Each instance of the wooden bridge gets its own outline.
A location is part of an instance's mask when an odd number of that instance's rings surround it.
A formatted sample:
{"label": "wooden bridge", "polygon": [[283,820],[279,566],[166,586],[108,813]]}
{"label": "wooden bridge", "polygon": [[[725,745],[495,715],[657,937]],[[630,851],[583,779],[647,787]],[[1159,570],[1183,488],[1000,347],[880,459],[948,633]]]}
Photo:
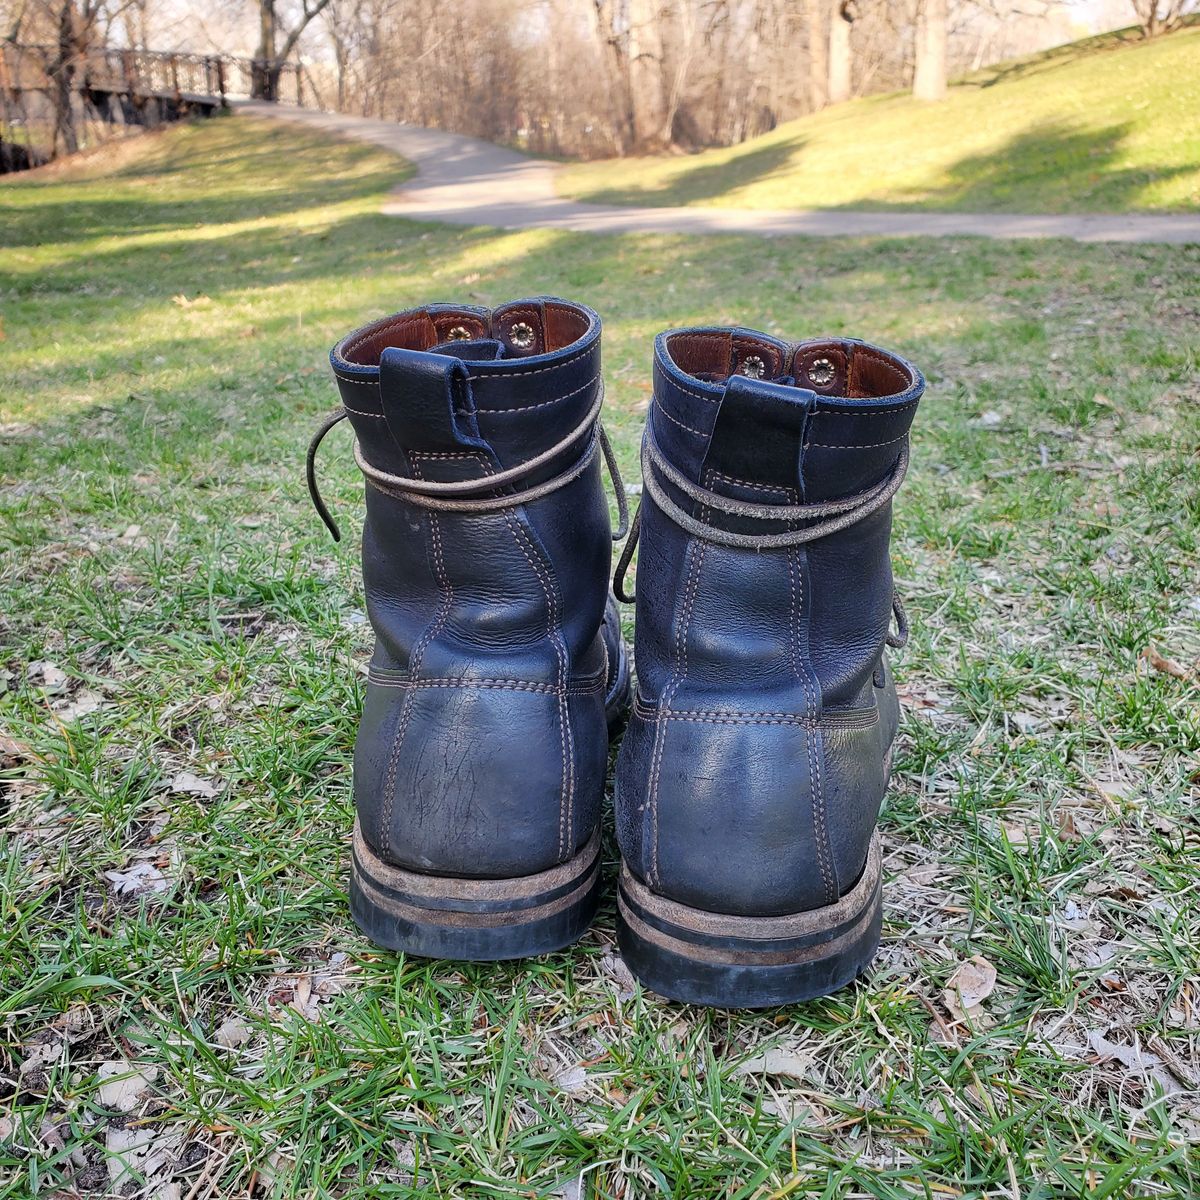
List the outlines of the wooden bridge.
{"label": "wooden bridge", "polygon": [[59,45],[0,43],[0,173],[44,161],[60,150],[73,151],[82,144],[81,131],[94,123],[116,126],[153,125],[191,115],[209,115],[228,106],[230,99],[253,98],[303,105],[316,102],[315,91],[299,63],[227,56],[123,49],[93,48],[76,53]]}

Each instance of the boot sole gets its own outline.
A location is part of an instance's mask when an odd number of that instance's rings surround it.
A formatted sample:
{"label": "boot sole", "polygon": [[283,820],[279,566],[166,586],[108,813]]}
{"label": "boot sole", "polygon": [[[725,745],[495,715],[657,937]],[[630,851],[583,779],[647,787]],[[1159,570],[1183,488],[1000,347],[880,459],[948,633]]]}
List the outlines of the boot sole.
{"label": "boot sole", "polygon": [[598,904],[600,880],[600,836],[597,830],[573,859],[535,875],[504,879],[469,879],[416,873],[385,862],[365,843],[356,820],[354,828],[349,903],[356,924],[375,944],[413,956],[468,961],[487,961],[534,956],[558,950],[574,942],[587,930]]}
{"label": "boot sole", "polygon": [[882,919],[881,854],[877,834],[872,839],[865,869],[857,884],[835,904],[820,909],[775,917],[737,917],[704,911],[655,895],[622,864],[618,896],[618,940],[625,962],[646,987],[669,999],[719,1008],[766,1008],[820,997],[847,985],[869,965],[879,945]]}

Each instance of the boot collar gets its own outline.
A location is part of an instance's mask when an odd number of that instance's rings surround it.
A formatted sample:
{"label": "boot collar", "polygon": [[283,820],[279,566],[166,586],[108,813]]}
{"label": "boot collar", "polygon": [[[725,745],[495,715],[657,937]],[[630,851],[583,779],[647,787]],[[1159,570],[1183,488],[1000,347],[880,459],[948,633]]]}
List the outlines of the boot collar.
{"label": "boot collar", "polygon": [[405,470],[407,456],[433,456],[442,460],[489,451],[496,467],[511,467],[536,456],[574,427],[593,403],[600,380],[600,319],[591,309],[558,298],[538,297],[510,302],[493,310],[475,306],[435,304],[394,314],[347,335],[332,349],[331,363],[367,460],[384,470]]}
{"label": "boot collar", "polygon": [[894,462],[924,388],[924,379],[916,368],[898,356],[853,339],[820,339],[792,344],[747,328],[676,329],[659,335],[655,343],[653,429],[656,442],[670,461],[693,481],[723,489],[721,480],[742,481],[741,491],[755,485],[794,494],[800,500],[825,499],[854,492],[879,480]]}

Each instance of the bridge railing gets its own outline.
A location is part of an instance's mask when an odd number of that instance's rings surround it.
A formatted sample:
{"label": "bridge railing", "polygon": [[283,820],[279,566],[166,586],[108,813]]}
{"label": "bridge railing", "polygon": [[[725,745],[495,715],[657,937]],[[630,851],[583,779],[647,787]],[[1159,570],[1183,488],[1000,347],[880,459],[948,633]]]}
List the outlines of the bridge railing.
{"label": "bridge railing", "polygon": [[97,48],[63,59],[55,45],[5,43],[0,54],[0,89],[10,92],[35,91],[48,92],[60,86],[64,75],[71,91],[119,93],[133,97],[141,96],[210,98],[220,101],[254,95],[301,105],[305,104],[305,78],[300,64],[239,57],[107,48]]}

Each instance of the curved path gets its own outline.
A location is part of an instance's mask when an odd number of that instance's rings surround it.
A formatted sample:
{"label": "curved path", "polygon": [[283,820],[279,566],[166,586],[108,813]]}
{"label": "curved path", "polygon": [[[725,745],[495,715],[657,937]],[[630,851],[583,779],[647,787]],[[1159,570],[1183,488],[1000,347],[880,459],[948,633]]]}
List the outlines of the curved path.
{"label": "curved path", "polygon": [[443,131],[258,102],[238,104],[241,112],[301,123],[336,135],[369,142],[402,156],[417,168],[417,176],[401,185],[383,210],[391,215],[463,225],[509,228],[551,227],[576,231],[835,236],[980,236],[996,238],[1065,238],[1088,242],[1200,243],[1200,214],[1112,214],[1038,215],[830,210],[774,210],[703,207],[626,207],[582,203],[558,195],[554,184],[558,164],[528,157],[484,141]]}

